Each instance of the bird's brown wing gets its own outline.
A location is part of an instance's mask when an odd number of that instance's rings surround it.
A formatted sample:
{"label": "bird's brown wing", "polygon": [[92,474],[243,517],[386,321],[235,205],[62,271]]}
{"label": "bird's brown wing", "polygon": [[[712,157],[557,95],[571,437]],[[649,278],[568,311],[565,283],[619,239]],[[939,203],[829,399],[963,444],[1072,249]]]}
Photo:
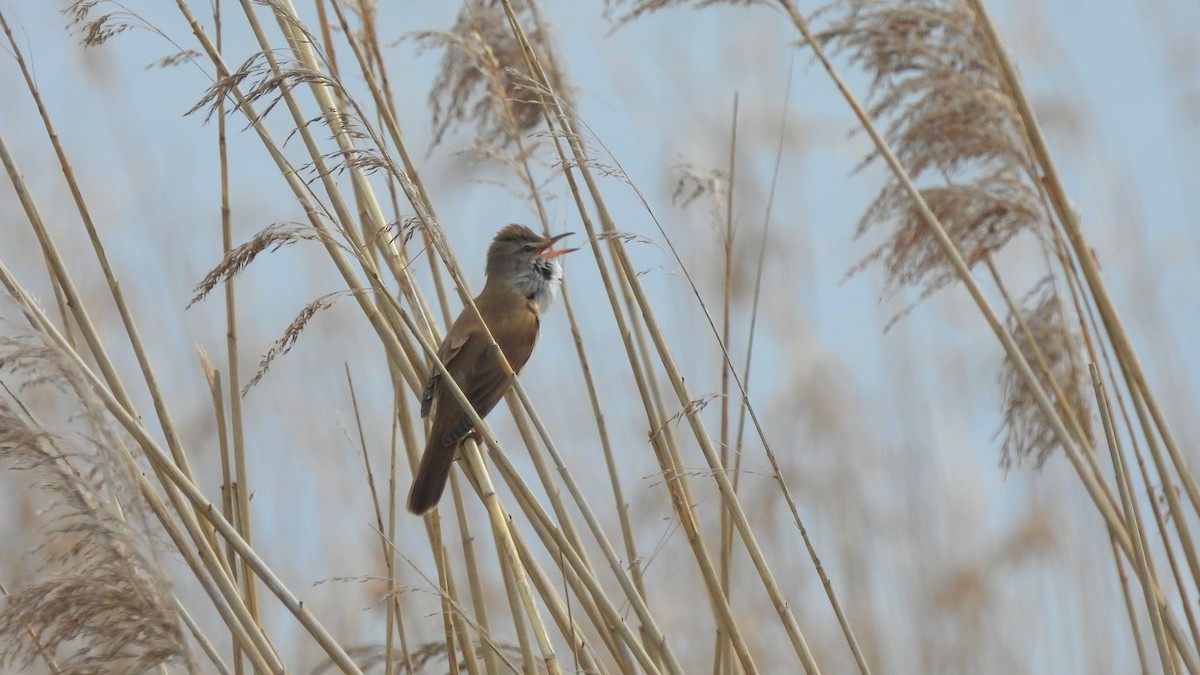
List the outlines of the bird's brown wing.
{"label": "bird's brown wing", "polygon": [[[447,391],[439,369],[435,367],[428,380],[422,396],[421,415],[426,417],[434,406],[433,420],[429,439],[414,477],[408,500],[408,510],[414,513],[421,514],[436,506],[444,489],[455,454],[457,444],[443,444],[438,439],[445,436],[441,430],[462,412],[461,408]],[[473,312],[464,311],[456,320],[440,346],[438,356],[455,381],[461,382],[461,374],[472,366],[477,349],[478,337],[473,343],[471,339],[480,326]]]}
{"label": "bird's brown wing", "polygon": [[[452,327],[443,340],[438,351],[438,358],[449,370],[452,362],[470,338],[473,327],[478,325],[473,315],[467,318],[468,313],[464,312]],[[438,366],[434,363],[422,394],[420,411],[421,417],[426,417],[430,412],[442,374]]]}
{"label": "bird's brown wing", "polygon": [[[481,418],[487,415],[509,389],[511,380],[500,363],[495,350],[489,346],[480,350],[470,367],[460,378],[456,372],[455,377],[467,399]],[[536,313],[529,309],[534,319],[532,324],[526,320],[490,319],[488,324],[498,344],[511,345],[504,353],[514,373],[519,372],[528,361],[535,343],[539,324]],[[434,424],[435,430],[446,429],[441,441],[446,445],[455,445],[470,433],[474,426],[470,417],[457,405],[449,405],[453,396],[448,390],[439,395],[447,398],[445,407],[454,409],[457,418],[446,427]],[[479,340],[486,342],[487,336],[480,330]],[[532,325],[533,336],[527,335]]]}
{"label": "bird's brown wing", "polygon": [[[488,414],[507,390],[509,379],[495,357],[493,349],[486,349],[480,356],[481,363],[472,372],[466,382],[460,384],[470,385],[463,392],[481,418]],[[464,412],[460,406],[455,405],[456,419],[446,431],[441,441],[446,445],[455,445],[468,435],[474,426],[471,417]],[[445,392],[445,396],[450,397],[451,393]]]}

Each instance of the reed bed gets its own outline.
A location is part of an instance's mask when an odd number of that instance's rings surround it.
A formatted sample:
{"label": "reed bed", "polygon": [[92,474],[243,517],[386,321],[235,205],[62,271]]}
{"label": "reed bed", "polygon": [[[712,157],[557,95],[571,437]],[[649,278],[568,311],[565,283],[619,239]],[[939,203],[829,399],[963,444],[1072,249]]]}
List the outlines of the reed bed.
{"label": "reed bed", "polygon": [[[188,101],[167,100],[212,141],[202,172],[210,209],[156,239],[123,240],[93,179],[76,177],[82,157],[63,140],[34,65],[46,57],[0,15],[13,74],[2,88],[39,115],[44,162],[22,168],[0,128],[0,156],[14,189],[1,257],[0,445],[21,533],[0,560],[0,663],[16,672],[603,673],[1200,672],[1200,556],[1192,539],[1200,514],[1186,410],[1195,390],[1163,391],[1143,324],[1132,334],[1107,274],[1000,29],[981,0],[842,0],[814,12],[791,1],[616,0],[589,9],[618,36],[650,21],[663,31],[692,11],[773,26],[790,41],[770,107],[753,91],[705,101],[709,145],[643,181],[655,158],[619,156],[586,114],[589,83],[576,79],[547,7],[533,0],[465,0],[447,28],[387,24],[369,0],[179,1],[148,6],[77,0],[64,12],[86,55],[147,39],[169,52],[146,77],[207,78]],[[421,519],[403,512],[404,495],[425,440],[418,402],[447,322],[479,291],[482,246],[505,221],[461,224],[438,217],[471,189],[544,234],[576,231],[566,282],[530,367],[462,451],[440,507]],[[867,376],[820,345],[792,268],[820,268],[796,219],[796,177],[780,176],[806,119],[793,94],[798,83],[832,85],[875,191],[852,208],[860,218],[850,284],[865,277],[887,313],[874,324],[894,346],[882,367],[896,414],[882,414],[858,388]],[[934,367],[903,353],[921,348],[908,323],[940,301],[956,316],[922,315],[933,332],[974,335],[976,350],[947,376],[953,385],[987,371],[996,392],[974,402],[927,388]],[[971,440],[979,406],[988,404],[988,475],[1009,473],[1002,504],[972,501]],[[273,191],[242,212],[243,163],[268,166]],[[208,251],[185,296],[143,282],[172,276],[195,249]],[[641,110],[617,113],[631,124],[689,124]],[[410,87],[417,63],[437,68],[428,93]],[[144,189],[171,194],[172,177],[156,175]]]}

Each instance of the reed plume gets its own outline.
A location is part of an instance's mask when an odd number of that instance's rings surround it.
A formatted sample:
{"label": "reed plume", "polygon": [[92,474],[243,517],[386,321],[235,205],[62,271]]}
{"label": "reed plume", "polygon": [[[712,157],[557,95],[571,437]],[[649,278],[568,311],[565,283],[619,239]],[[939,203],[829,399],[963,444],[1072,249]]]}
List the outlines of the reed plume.
{"label": "reed plume", "polygon": [[4,339],[0,345],[0,366],[6,373],[34,375],[24,386],[54,387],[69,408],[83,412],[90,432],[82,443],[43,428],[13,393],[0,403],[0,458],[8,469],[27,473],[49,504],[38,516],[42,544],[28,554],[37,559],[36,572],[10,589],[0,606],[0,663],[27,668],[36,666],[61,673],[143,673],[167,664],[193,672],[195,665],[183,635],[171,583],[158,562],[147,534],[144,510],[138,506],[129,467],[110,444],[121,443],[81,379],[56,350],[33,339]]}
{"label": "reed plume", "polygon": [[[816,38],[870,74],[869,114],[886,126],[885,138],[970,266],[991,257],[1021,232],[1043,230],[1048,227],[1027,152],[1021,122],[997,65],[966,4],[957,0],[919,0],[913,3],[890,0],[853,0],[826,7],[822,15],[830,24]],[[854,270],[876,263],[883,267],[887,280],[885,296],[913,286],[924,298],[955,280],[955,272],[922,222],[912,201],[897,178],[892,175],[862,219],[855,235],[862,237],[875,228],[888,230],[887,240],[871,252]],[[880,160],[875,149],[863,161],[862,166]]]}

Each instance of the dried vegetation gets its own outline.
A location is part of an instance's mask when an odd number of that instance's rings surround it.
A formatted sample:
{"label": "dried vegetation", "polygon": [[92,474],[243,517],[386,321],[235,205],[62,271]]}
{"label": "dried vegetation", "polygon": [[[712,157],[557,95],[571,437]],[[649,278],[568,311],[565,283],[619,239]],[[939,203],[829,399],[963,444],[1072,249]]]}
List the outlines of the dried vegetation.
{"label": "dried vegetation", "polygon": [[[551,434],[520,381],[507,399],[521,444],[519,468],[488,425],[464,444],[450,491],[418,537],[398,538],[397,502],[423,443],[416,405],[455,292],[466,301],[472,293],[401,129],[392,83],[371,2],[317,0],[315,19],[303,20],[290,0],[243,4],[202,20],[194,13],[211,8],[177,1],[194,43],[175,50],[213,76],[192,112],[218,126],[223,249],[187,305],[223,304],[227,354],[203,365],[211,388],[198,398],[214,411],[199,439],[182,432],[138,327],[169,319],[131,312],[83,197],[75,202],[113,302],[83,295],[0,137],[0,152],[47,265],[58,316],[43,309],[6,265],[0,275],[15,317],[0,339],[0,460],[42,494],[36,572],[7,586],[0,608],[0,663],[57,672],[509,672],[888,672],[888,632],[860,562],[880,557],[860,530],[810,538],[810,515],[839,511],[864,532],[882,520],[920,549],[919,524],[876,504],[873,486],[928,471],[918,457],[890,467],[861,447],[871,420],[841,418],[851,397],[826,364],[799,364],[797,329],[786,308],[762,320],[784,325],[779,379],[806,380],[807,414],[760,415],[748,386],[771,223],[768,216],[756,260],[734,254],[751,229],[735,217],[739,144],[735,120],[726,167],[677,166],[673,198],[681,208],[700,200],[719,235],[719,259],[687,262],[620,164],[586,128],[573,103],[579,97],[535,0],[465,0],[449,30],[410,33],[408,42],[443,54],[428,100],[432,149],[462,133],[474,158],[504,170],[504,186],[530,208],[542,232],[558,229],[546,203],[567,195],[586,250],[574,255],[597,274],[587,307],[615,326],[621,342],[600,340],[564,292],[565,322],[574,339],[569,391],[587,404],[567,436]],[[836,83],[873,147],[862,163],[883,168],[888,178],[863,212],[857,235],[878,243],[853,271],[880,269],[883,296],[924,300],[941,289],[962,288],[1001,347],[1000,463],[1042,465],[1058,451],[1072,468],[1073,497],[1103,519],[1101,539],[1143,669],[1200,674],[1200,634],[1192,613],[1200,563],[1188,529],[1200,515],[1200,492],[1124,330],[1016,73],[985,8],[976,0],[843,0],[817,13],[818,32],[791,0],[729,2],[669,0],[606,3],[615,28],[677,7],[773,12]],[[335,629],[271,568],[285,555],[257,549],[250,513],[295,506],[250,500],[258,449],[246,440],[241,400],[342,296],[352,299],[379,351],[374,369],[394,384],[390,448],[371,448],[357,397],[350,400],[371,504],[375,557],[357,566],[384,617],[362,632]],[[1009,664],[987,648],[986,613],[998,603],[994,577],[1053,548],[1045,509],[1035,504],[1006,537],[959,560],[921,563],[922,593],[887,591],[931,619],[913,640],[925,671],[998,671]],[[267,351],[247,385],[240,378],[236,280],[264,255],[296,243],[320,251],[343,287],[309,302]],[[225,128],[230,119],[245,126],[235,142],[261,142],[295,200],[304,222],[271,225],[236,245],[231,224]],[[76,1],[68,11],[79,39],[90,48],[146,23],[122,4]],[[634,257],[650,248],[670,256],[691,297],[681,308],[656,301]],[[649,236],[612,216],[608,190],[632,188],[659,229]],[[997,262],[1022,239],[1041,254],[1032,284]],[[252,29],[254,49],[234,57],[217,46],[231,21]],[[219,452],[220,484],[189,466],[207,440]],[[801,471],[831,457],[878,460],[876,467],[841,460],[828,484]],[[867,92],[848,89],[831,55],[869,74]],[[669,321],[683,311],[701,328],[683,351]],[[89,314],[112,305],[124,333],[100,331]],[[40,424],[41,407],[70,410],[64,432]],[[6,24],[10,48],[40,106],[40,93]],[[708,346],[718,368],[675,357]],[[703,390],[704,370],[720,372],[720,393]],[[937,527],[961,517],[948,497]],[[79,195],[65,152],[56,146],[66,180]],[[339,555],[346,531],[322,531]],[[793,452],[800,436],[828,453]],[[328,361],[341,362],[343,343],[329,341]],[[436,640],[420,631],[436,611]],[[116,343],[138,361],[109,356]],[[1137,495],[1163,495],[1147,509]],[[786,456],[771,443],[789,438]],[[718,272],[693,278],[693,266]],[[608,388],[619,370],[624,389]]]}

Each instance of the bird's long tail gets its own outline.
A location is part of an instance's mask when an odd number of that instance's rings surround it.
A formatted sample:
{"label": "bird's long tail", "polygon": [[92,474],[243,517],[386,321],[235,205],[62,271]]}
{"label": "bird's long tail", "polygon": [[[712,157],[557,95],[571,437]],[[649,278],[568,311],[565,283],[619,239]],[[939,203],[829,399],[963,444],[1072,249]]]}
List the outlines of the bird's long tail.
{"label": "bird's long tail", "polygon": [[421,515],[435,507],[441,498],[448,480],[450,470],[458,444],[446,445],[435,437],[431,438],[424,452],[409,494],[407,508],[412,514]]}

